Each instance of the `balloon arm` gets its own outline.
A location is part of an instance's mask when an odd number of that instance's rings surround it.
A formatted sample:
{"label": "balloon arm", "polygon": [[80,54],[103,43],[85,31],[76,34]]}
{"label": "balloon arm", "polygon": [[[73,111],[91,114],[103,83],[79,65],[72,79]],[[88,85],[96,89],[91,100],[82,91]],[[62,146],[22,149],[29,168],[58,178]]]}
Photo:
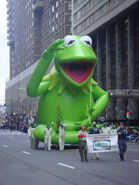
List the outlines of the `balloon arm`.
{"label": "balloon arm", "polygon": [[92,120],[94,120],[104,109],[108,103],[108,99],[109,99],[108,93],[104,91],[104,90],[97,86],[96,85],[93,89],[93,96],[97,99],[94,105],[93,104],[93,109],[94,111],[92,113]]}
{"label": "balloon arm", "polygon": [[28,96],[34,97],[39,95],[40,94],[42,93],[40,91],[38,94],[38,92],[40,85],[41,82],[43,77],[47,70],[52,58],[48,58],[47,61],[42,57],[44,56],[42,56],[32,76],[28,84],[27,88],[27,92]]}
{"label": "balloon arm", "polygon": [[47,91],[51,83],[50,81],[46,82],[41,82],[41,83],[38,89],[37,96],[39,96]]}
{"label": "balloon arm", "polygon": [[63,48],[58,48],[58,46],[64,41],[59,39],[53,43],[47,50],[45,50],[41,57],[39,62],[29,82],[27,88],[27,92],[28,96],[35,97],[40,95],[44,93],[44,89],[45,91],[47,90],[49,86],[48,83],[42,84],[41,83],[42,80],[52,60],[57,50],[61,49]]}

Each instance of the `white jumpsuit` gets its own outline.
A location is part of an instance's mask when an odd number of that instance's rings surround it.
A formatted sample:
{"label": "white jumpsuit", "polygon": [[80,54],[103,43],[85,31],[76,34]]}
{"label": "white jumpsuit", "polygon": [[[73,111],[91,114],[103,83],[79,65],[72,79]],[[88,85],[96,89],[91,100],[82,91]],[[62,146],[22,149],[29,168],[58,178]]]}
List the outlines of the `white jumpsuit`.
{"label": "white jumpsuit", "polygon": [[112,127],[111,132],[111,133],[116,134],[117,133],[117,129],[113,129]]}
{"label": "white jumpsuit", "polygon": [[62,128],[60,125],[59,130],[59,148],[60,150],[64,150],[65,138],[65,127],[64,124]]}
{"label": "white jumpsuit", "polygon": [[51,143],[52,129],[51,128],[47,129],[49,128],[45,128],[44,131],[44,140],[45,146],[45,150],[51,150]]}
{"label": "white jumpsuit", "polygon": [[33,134],[34,128],[30,127],[29,126],[28,133],[30,140],[31,148],[33,148],[34,150],[35,146],[35,139]]}
{"label": "white jumpsuit", "polygon": [[111,133],[111,128],[107,127],[102,127],[101,129],[101,133],[106,134]]}

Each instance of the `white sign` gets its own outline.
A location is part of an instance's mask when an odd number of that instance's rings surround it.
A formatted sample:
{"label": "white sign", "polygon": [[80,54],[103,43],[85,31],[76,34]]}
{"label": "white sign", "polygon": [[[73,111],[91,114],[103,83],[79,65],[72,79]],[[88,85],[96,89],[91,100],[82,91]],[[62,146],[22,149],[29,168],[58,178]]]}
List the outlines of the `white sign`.
{"label": "white sign", "polygon": [[86,138],[88,147],[88,151],[89,153],[102,152],[111,152],[118,151],[118,135],[116,134],[89,134]]}

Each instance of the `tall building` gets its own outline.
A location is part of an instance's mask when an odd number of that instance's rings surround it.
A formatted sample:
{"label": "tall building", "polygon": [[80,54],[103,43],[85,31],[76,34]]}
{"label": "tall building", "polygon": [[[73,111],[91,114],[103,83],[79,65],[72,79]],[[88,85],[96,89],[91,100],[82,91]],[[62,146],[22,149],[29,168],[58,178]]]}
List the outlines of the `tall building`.
{"label": "tall building", "polygon": [[8,43],[10,50],[10,80],[6,84],[6,102],[8,106],[7,112],[23,113],[32,112],[29,114],[35,114],[36,111],[37,99],[32,99],[27,96],[26,91],[26,87],[31,75],[34,70],[35,66],[41,55],[44,50],[47,49],[50,44],[59,38],[62,38],[66,35],[71,34],[71,0],[18,0],[7,0],[7,14],[8,16],[7,20],[8,22],[7,27],[8,39]]}
{"label": "tall building", "polygon": [[139,120],[139,1],[137,0],[83,0],[73,0],[73,12],[72,16],[73,24],[73,34],[81,35],[91,35],[93,43],[93,47],[97,55],[98,59],[97,67],[94,76],[94,78],[102,88],[110,92],[110,100],[108,106],[106,110],[103,114],[108,120],[126,120],[126,111],[129,111],[129,121],[135,121]]}
{"label": "tall building", "polygon": [[63,38],[66,34],[71,34],[71,0],[32,0],[26,0],[22,1],[16,0],[7,0],[8,28],[7,33],[8,31],[8,44],[10,47],[10,78],[13,78],[27,68],[37,61],[40,57],[42,52],[54,41],[59,38]]}

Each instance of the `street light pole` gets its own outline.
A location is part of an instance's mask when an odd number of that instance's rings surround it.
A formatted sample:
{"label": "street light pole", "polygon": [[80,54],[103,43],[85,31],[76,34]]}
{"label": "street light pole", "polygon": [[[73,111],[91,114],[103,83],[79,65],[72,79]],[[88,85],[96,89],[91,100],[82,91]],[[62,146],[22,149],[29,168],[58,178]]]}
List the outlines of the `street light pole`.
{"label": "street light pole", "polygon": [[18,104],[17,102],[18,108],[18,114],[19,112],[19,81],[18,84]]}
{"label": "street light pole", "polygon": [[11,98],[11,111],[10,111],[12,115],[13,110],[12,101],[12,100]]}

